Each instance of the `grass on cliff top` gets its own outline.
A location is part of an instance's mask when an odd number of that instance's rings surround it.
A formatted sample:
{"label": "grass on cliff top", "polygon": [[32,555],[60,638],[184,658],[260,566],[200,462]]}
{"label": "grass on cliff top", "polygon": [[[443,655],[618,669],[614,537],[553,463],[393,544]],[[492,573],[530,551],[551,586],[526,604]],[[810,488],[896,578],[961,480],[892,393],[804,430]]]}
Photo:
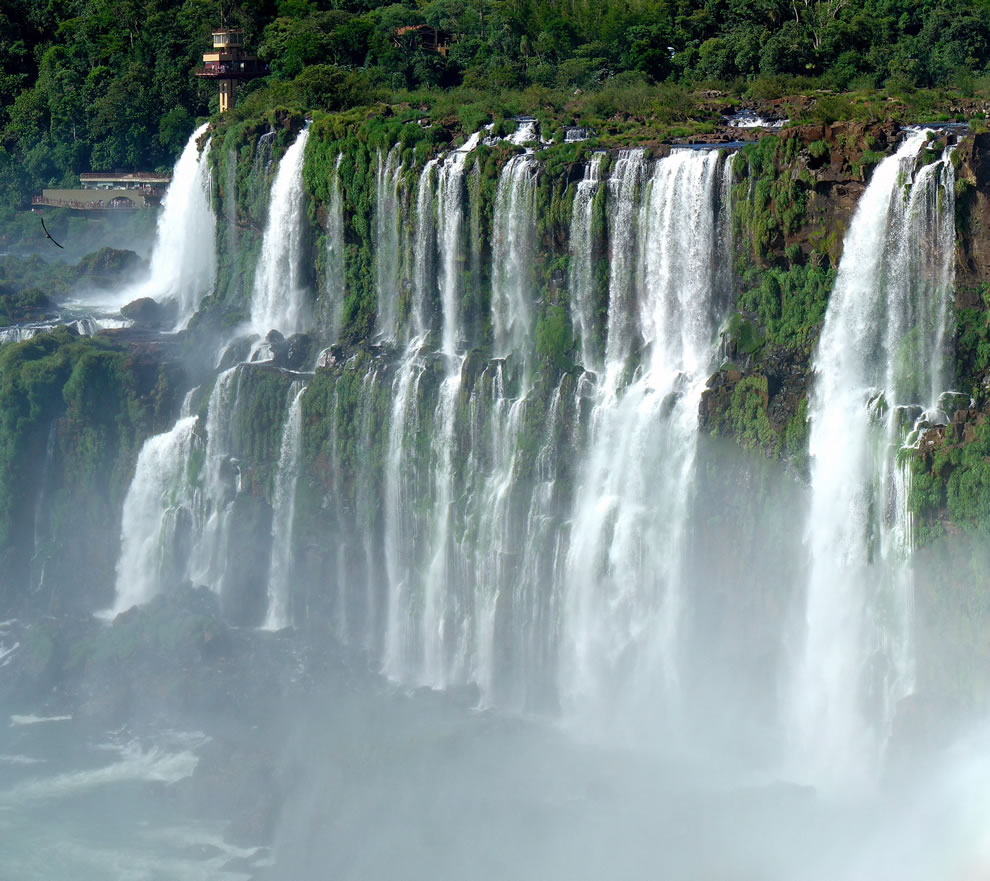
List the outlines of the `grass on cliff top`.
{"label": "grass on cliff top", "polygon": [[[963,121],[983,117],[990,98],[990,77],[968,77],[955,88],[919,89],[890,80],[879,90],[866,80],[851,83],[855,88],[840,92],[829,89],[824,81],[807,77],[777,76],[729,82],[705,82],[690,86],[673,83],[651,83],[640,73],[626,72],[607,79],[599,87],[583,90],[532,85],[524,89],[486,89],[465,85],[447,89],[396,91],[375,87],[363,73],[320,65],[306,69],[294,82],[256,81],[224,121],[266,118],[277,109],[300,113],[326,111],[355,120],[373,114],[419,119],[468,132],[521,115],[532,115],[540,122],[543,138],[555,136],[566,126],[593,127],[605,145],[627,145],[678,139],[715,132],[723,115],[744,108],[788,116],[792,124],[828,124],[841,121],[878,122],[888,120],[900,123]],[[321,68],[325,75],[322,79],[314,69]]]}

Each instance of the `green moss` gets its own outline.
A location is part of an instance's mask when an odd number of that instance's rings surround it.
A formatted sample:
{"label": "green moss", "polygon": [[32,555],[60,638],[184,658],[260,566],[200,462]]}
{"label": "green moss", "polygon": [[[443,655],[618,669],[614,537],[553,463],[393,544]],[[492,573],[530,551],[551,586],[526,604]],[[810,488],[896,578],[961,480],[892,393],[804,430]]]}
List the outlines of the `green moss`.
{"label": "green moss", "polygon": [[775,451],[777,446],[776,435],[771,425],[767,414],[768,396],[768,382],[766,376],[754,375],[741,378],[735,385],[732,391],[728,408],[719,415],[714,426],[719,433],[734,436],[743,447],[750,449],[758,446],[770,451]]}
{"label": "green moss", "polygon": [[940,520],[944,516],[959,529],[982,535],[990,534],[990,422],[975,427],[972,439],[968,442],[957,442],[954,435],[947,432],[944,442],[925,457],[918,456],[910,463],[913,471],[910,505],[920,523],[919,540],[922,544],[936,538],[944,531]]}
{"label": "green moss", "polygon": [[538,357],[562,371],[569,369],[573,364],[574,340],[569,313],[562,306],[552,305],[547,308],[538,321],[536,329],[536,348]]}

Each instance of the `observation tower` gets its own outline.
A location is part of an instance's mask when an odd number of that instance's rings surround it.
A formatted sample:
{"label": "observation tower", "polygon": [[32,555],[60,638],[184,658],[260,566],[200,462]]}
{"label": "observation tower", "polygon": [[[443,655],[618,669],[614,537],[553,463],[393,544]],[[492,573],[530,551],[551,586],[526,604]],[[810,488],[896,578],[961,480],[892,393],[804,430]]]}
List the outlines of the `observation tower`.
{"label": "observation tower", "polygon": [[213,31],[213,51],[203,55],[204,67],[195,71],[196,76],[217,80],[219,84],[219,109],[222,114],[235,105],[236,86],[239,81],[246,81],[267,74],[267,66],[256,57],[245,53],[244,48],[244,31],[238,28],[224,28]]}

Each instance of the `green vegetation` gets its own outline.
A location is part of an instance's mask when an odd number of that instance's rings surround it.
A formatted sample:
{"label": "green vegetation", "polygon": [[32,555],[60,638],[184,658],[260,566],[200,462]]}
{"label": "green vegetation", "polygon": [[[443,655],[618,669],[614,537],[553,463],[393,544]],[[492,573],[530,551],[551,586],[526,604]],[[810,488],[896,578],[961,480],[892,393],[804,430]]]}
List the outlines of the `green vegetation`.
{"label": "green vegetation", "polygon": [[913,478],[912,482],[911,507],[923,520],[918,534],[922,544],[927,543],[944,533],[943,514],[958,529],[983,535],[990,533],[990,424],[984,422],[976,426],[970,438],[957,437],[957,427],[953,425],[946,426],[943,440],[927,455],[916,456],[912,460]]}
{"label": "green vegetation", "polygon": [[[224,5],[225,24],[244,28],[248,44],[269,66],[269,75],[242,86],[233,120],[250,120],[282,106],[300,111],[402,106],[469,129],[522,112],[536,114],[546,135],[573,121],[597,127],[602,135],[626,143],[710,131],[720,112],[738,103],[802,94],[810,97],[794,111],[806,121],[949,116],[964,98],[987,97],[990,25],[983,0],[954,0],[920,5],[901,0],[879,5],[873,0],[820,0],[794,5],[778,0],[761,3],[591,2],[587,0],[411,0],[392,4],[371,0],[269,0]],[[198,117],[216,110],[216,83],[193,76],[219,17],[216,5],[202,0],[65,0],[54,5],[11,0],[0,14],[0,221],[6,222],[41,186],[73,184],[81,170],[170,167]],[[446,55],[432,50],[433,30],[448,44]]]}
{"label": "green vegetation", "polygon": [[963,307],[955,309],[957,376],[960,389],[969,393],[976,401],[985,403],[989,389],[986,384],[987,377],[990,376],[990,288],[983,286],[979,293],[985,308]]}
{"label": "green vegetation", "polygon": [[23,512],[33,511],[44,468],[57,469],[60,479],[55,497],[47,499],[49,509],[43,512],[52,524],[73,524],[75,529],[65,529],[77,536],[117,518],[139,447],[145,438],[163,427],[172,416],[176,382],[170,369],[122,349],[104,338],[83,338],[64,328],[0,349],[0,547],[4,548],[3,564],[10,571],[24,571],[33,548],[35,520]]}

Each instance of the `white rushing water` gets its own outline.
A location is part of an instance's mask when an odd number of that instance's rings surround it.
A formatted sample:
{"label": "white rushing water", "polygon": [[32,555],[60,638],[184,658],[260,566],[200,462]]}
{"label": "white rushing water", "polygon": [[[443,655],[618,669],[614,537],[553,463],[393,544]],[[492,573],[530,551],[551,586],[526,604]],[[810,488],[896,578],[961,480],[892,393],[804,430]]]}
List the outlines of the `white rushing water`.
{"label": "white rushing water", "polygon": [[141,448],[133,478],[124,501],[122,520],[121,551],[116,570],[116,599],[111,614],[115,615],[151,599],[162,590],[164,574],[179,563],[169,559],[174,549],[174,539],[178,518],[183,510],[188,511],[187,466],[193,446],[196,442],[194,431],[197,419],[191,415],[180,419],[170,431],[150,438]]}
{"label": "white rushing water", "polygon": [[[427,163],[418,180],[411,257],[414,296],[405,347],[387,376],[389,408],[382,416],[380,503],[371,469],[361,465],[352,480],[335,466],[329,497],[337,526],[330,537],[336,569],[333,619],[343,640],[380,649],[382,671],[396,682],[440,688],[474,683],[484,704],[543,709],[563,692],[569,711],[598,713],[615,697],[625,708],[676,691],[677,631],[681,617],[682,560],[691,492],[699,399],[716,352],[716,332],[725,308],[718,265],[729,258],[724,206],[730,169],[715,152],[685,151],[651,164],[640,150],[621,155],[599,208],[615,255],[607,282],[630,312],[611,316],[602,381],[562,373],[549,388],[536,372],[533,337],[540,282],[536,277],[538,160],[522,153],[503,166],[496,194],[491,257],[493,358],[479,362],[463,352],[461,272],[471,248],[463,235],[465,205],[459,168],[461,151]],[[347,406],[348,422],[335,421],[328,455],[336,462],[339,434],[373,437],[379,374],[365,373],[357,410],[335,391],[333,410]],[[590,214],[603,156],[594,156],[573,223],[594,236]],[[590,327],[594,308],[590,261],[573,271]],[[388,200],[397,159],[394,153],[378,167]],[[384,250],[396,235],[390,223],[380,225],[377,247]],[[577,482],[577,497],[563,507],[569,481]],[[584,425],[591,427],[590,448],[584,448]]]}
{"label": "white rushing water", "polygon": [[289,397],[290,402],[284,425],[277,468],[275,475],[272,503],[273,514],[271,559],[268,580],[268,607],[264,628],[276,631],[292,625],[290,601],[293,555],[293,531],[295,519],[295,498],[300,466],[302,431],[302,400],[306,388],[299,380],[290,384]]}
{"label": "white rushing water", "polygon": [[492,301],[492,318],[495,356],[500,357],[511,355],[526,358],[531,347],[532,317],[535,280],[534,271],[536,179],[539,167],[529,153],[511,158],[502,171],[497,188],[493,234]]}
{"label": "white rushing water", "polygon": [[187,573],[193,583],[207,585],[217,593],[221,593],[227,566],[227,547],[230,529],[231,509],[240,481],[240,471],[230,460],[234,419],[236,414],[241,376],[240,368],[236,366],[218,374],[209,399],[205,423],[206,435],[205,451],[196,480],[200,485],[194,497],[195,524]]}
{"label": "white rushing water", "polygon": [[[613,259],[605,382],[599,387],[592,417],[591,447],[581,467],[565,571],[566,604],[562,638],[561,692],[566,712],[590,732],[602,726],[621,736],[623,723],[635,728],[637,738],[669,734],[677,725],[680,668],[679,639],[686,602],[683,562],[694,466],[699,400],[713,363],[722,292],[717,289],[716,263],[729,257],[719,217],[722,192],[718,153],[680,151],[646,168],[641,153],[621,155],[609,187],[619,201],[612,212]],[[624,388],[617,378],[630,372],[636,336],[647,344],[635,378]],[[632,192],[648,170],[650,178],[637,215]]]}
{"label": "white rushing water", "polygon": [[343,199],[340,172],[343,154],[339,154],[336,163],[330,202],[327,213],[325,290],[329,302],[327,319],[328,342],[335,342],[339,335],[343,318],[343,308],[346,292],[346,248],[344,226]]}
{"label": "white rushing water", "polygon": [[441,350],[447,354],[453,354],[457,349],[461,337],[459,308],[460,290],[460,263],[463,253],[461,240],[463,223],[463,185],[465,164],[468,156],[481,138],[476,132],[459,148],[448,155],[439,170],[437,197],[438,201],[439,251],[440,255],[439,282],[442,316]]}
{"label": "white rushing water", "polygon": [[236,464],[229,459],[240,384],[240,368],[236,366],[221,373],[216,380],[207,406],[205,443],[197,432],[198,418],[190,413],[192,393],[187,394],[179,419],[170,431],[150,438],[143,444],[123,507],[121,550],[116,569],[116,598],[109,617],[150,600],[162,590],[187,580],[221,593],[226,570],[232,503],[239,488],[240,474]]}
{"label": "white rushing water", "polygon": [[806,540],[810,555],[810,570],[795,673],[789,689],[793,767],[805,778],[832,787],[862,784],[878,772],[897,702],[913,688],[911,638],[912,581],[908,556],[911,541],[907,512],[908,474],[895,461],[912,423],[905,424],[906,407],[933,408],[947,378],[946,341],[952,280],[954,204],[953,170],[947,158],[915,170],[927,134],[911,133],[898,151],[877,167],[847,233],[837,279],[814,358],[815,380],[809,406],[812,498]]}
{"label": "white rushing water", "polygon": [[376,278],[378,298],[378,331],[388,341],[397,341],[399,316],[397,306],[399,296],[402,248],[401,243],[402,205],[404,197],[402,186],[404,168],[400,160],[401,148],[397,144],[384,158],[379,152],[376,185],[375,219],[376,235]]}
{"label": "white rushing water", "polygon": [[309,134],[308,125],[299,134],[282,158],[272,185],[268,222],[263,239],[257,267],[251,305],[251,324],[255,332],[263,336],[273,329],[287,336],[305,330],[309,320],[308,296],[303,258],[304,246],[305,194],[302,176],[305,148]]}
{"label": "white rushing water", "polygon": [[416,206],[416,224],[413,248],[413,287],[410,320],[410,332],[414,338],[422,338],[432,326],[432,316],[436,311],[436,231],[434,179],[438,160],[433,159],[425,164],[418,180]]}
{"label": "white rushing water", "polygon": [[215,218],[211,206],[211,184],[209,164],[209,140],[200,153],[198,142],[208,128],[207,122],[193,132],[176,165],[163,205],[151,258],[149,280],[127,292],[123,302],[143,297],[176,300],[178,307],[176,328],[184,328],[196,310],[202,298],[211,292],[216,274]]}
{"label": "white rushing water", "polygon": [[601,186],[601,167],[608,154],[598,151],[585,166],[584,179],[578,183],[575,191],[570,232],[570,243],[569,286],[574,329],[581,347],[581,364],[588,370],[596,371],[600,369],[601,357],[599,339],[601,329],[598,317],[599,304],[596,296],[594,222],[595,201]]}

